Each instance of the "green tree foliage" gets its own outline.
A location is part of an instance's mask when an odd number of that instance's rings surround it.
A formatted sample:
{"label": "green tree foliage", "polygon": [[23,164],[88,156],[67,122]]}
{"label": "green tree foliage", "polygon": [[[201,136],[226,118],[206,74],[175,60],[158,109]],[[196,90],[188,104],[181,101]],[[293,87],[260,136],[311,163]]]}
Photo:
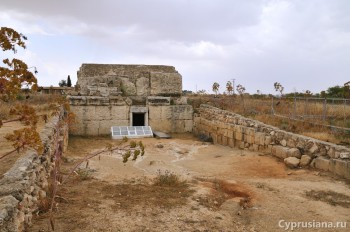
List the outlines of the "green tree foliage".
{"label": "green tree foliage", "polygon": [[58,84],[60,87],[67,87],[67,81],[62,79]]}
{"label": "green tree foliage", "polygon": [[327,89],[326,93],[326,97],[329,98],[343,98],[344,96],[344,87],[337,85],[336,86],[330,87]]}
{"label": "green tree foliage", "polygon": [[72,85],[70,77],[70,75],[68,75],[67,80],[67,87],[71,87]]}
{"label": "green tree foliage", "polygon": [[274,85],[275,91],[281,92],[280,93],[282,97],[283,95],[284,87],[278,82],[275,82]]}
{"label": "green tree foliage", "polygon": [[233,92],[233,85],[231,81],[228,81],[226,84],[226,89],[228,93],[228,94],[232,94]]}
{"label": "green tree foliage", "polygon": [[219,91],[220,86],[219,83],[215,82],[214,82],[212,87],[213,93],[214,91],[216,96],[217,95]]}

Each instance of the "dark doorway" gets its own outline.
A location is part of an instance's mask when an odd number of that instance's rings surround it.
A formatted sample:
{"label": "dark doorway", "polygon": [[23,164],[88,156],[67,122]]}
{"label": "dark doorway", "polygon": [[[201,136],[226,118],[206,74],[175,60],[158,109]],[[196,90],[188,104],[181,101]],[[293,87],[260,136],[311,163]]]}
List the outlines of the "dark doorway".
{"label": "dark doorway", "polygon": [[132,126],[145,126],[145,113],[133,113],[133,121]]}

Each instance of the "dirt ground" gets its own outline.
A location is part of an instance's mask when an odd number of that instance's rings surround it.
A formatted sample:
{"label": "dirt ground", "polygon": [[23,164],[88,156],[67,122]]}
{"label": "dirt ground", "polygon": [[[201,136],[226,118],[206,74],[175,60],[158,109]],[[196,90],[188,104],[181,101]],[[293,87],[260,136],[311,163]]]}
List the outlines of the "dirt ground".
{"label": "dirt ground", "polygon": [[[15,121],[13,122],[7,123],[3,125],[0,129],[0,155],[6,154],[8,152],[14,149],[11,142],[7,141],[4,137],[8,134],[12,133],[13,131],[24,127],[24,126],[21,122]],[[17,159],[21,157],[24,153],[25,152],[21,151],[18,153],[16,152],[9,155],[0,160],[0,179],[2,178],[4,173],[10,169],[17,160]],[[37,131],[41,131],[44,127],[45,124],[43,120],[39,120],[37,126]]]}
{"label": "dirt ground", "polygon": [[[204,143],[189,135],[181,135],[170,139],[147,138],[142,140],[146,147],[146,152],[144,156],[123,165],[121,156],[114,154],[106,154],[93,158],[89,163],[89,168],[72,178],[60,188],[57,209],[55,213],[55,231],[223,231],[285,231],[287,222],[347,222],[347,228],[318,228],[314,229],[306,228],[297,229],[297,231],[350,231],[350,186],[348,182],[325,173],[314,170],[297,169],[293,170],[286,168],[282,162],[270,156],[208,143]],[[72,137],[66,155],[67,160],[62,167],[67,171],[78,159],[95,150],[102,148],[111,140],[107,138],[88,138]],[[152,181],[160,174],[176,174],[184,183],[172,186],[154,186]],[[35,217],[34,224],[28,231],[50,231],[48,215],[44,213]]]}

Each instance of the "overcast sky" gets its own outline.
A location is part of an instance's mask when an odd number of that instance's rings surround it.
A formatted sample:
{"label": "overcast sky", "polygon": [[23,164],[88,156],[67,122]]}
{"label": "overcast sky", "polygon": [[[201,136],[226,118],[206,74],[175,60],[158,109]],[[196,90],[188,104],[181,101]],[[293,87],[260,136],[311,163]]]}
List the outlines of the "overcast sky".
{"label": "overcast sky", "polygon": [[175,66],[183,77],[183,89],[194,91],[204,89],[211,92],[211,86],[216,80],[221,86],[219,91],[223,92],[227,81],[235,79],[235,84],[242,84],[249,93],[256,93],[258,89],[264,93],[275,93],[273,85],[278,80],[285,88],[286,92],[311,90],[314,94],[335,85],[341,85],[350,80],[350,0],[122,0],[61,0],[57,1],[51,0],[0,0],[0,26],[11,27],[28,36],[27,49],[16,54],[30,65],[37,67],[39,84],[44,86],[57,85],[59,81],[70,75],[75,85],[76,79],[76,72],[83,63],[140,64],[161,64]]}

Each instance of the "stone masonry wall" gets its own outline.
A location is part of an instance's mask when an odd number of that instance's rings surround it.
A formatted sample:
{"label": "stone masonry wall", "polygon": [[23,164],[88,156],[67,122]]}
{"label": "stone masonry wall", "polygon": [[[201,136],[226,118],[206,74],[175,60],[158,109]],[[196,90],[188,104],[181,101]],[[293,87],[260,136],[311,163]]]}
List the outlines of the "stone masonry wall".
{"label": "stone masonry wall", "polygon": [[328,171],[345,178],[350,179],[350,149],[345,147],[325,142],[308,137],[284,131],[278,128],[270,126],[254,120],[243,117],[237,114],[206,105],[200,105],[199,114],[194,116],[194,133],[197,135],[204,135],[212,138],[214,143],[216,143],[228,146],[271,154],[279,158],[283,159],[286,165],[292,168],[309,166],[326,171]]}
{"label": "stone masonry wall", "polygon": [[[71,105],[71,110],[76,114],[77,122],[75,130],[71,131],[71,134],[78,135],[88,135],[92,136],[105,135],[110,135],[111,131],[110,130],[111,126],[129,126],[130,120],[130,106],[103,106],[95,105],[97,106],[89,105],[83,106],[75,105]],[[159,130],[165,132],[181,133],[188,132],[192,132],[193,118],[192,119],[193,111],[192,105],[178,105],[158,106],[148,105],[149,117],[148,125],[152,127],[152,130]]]}
{"label": "stone masonry wall", "polygon": [[54,143],[54,139],[57,135],[60,142],[63,146],[63,150],[64,152],[68,144],[68,127],[64,126],[59,129],[58,124],[64,112],[62,111],[60,116],[55,116],[48,122],[40,133],[41,140],[44,146],[44,150],[43,154],[37,154],[37,152],[33,150],[28,150],[14,165],[10,170],[6,172],[0,182],[0,232],[26,231],[24,229],[31,225],[32,218],[32,214],[38,211],[38,203],[45,198],[48,190],[50,173],[53,168]]}
{"label": "stone masonry wall", "polygon": [[158,131],[157,130],[168,133],[172,132],[177,133],[192,132],[193,122],[193,110],[192,106],[188,105],[179,105],[159,106],[155,106],[149,105],[149,124],[153,131]]}
{"label": "stone masonry wall", "polygon": [[78,78],[77,85],[80,87],[79,94],[86,96],[116,96],[122,94],[124,96],[162,96],[173,95],[180,96],[182,92],[182,77],[173,66],[157,65],[132,65],[110,64],[82,64],[77,74]]}

